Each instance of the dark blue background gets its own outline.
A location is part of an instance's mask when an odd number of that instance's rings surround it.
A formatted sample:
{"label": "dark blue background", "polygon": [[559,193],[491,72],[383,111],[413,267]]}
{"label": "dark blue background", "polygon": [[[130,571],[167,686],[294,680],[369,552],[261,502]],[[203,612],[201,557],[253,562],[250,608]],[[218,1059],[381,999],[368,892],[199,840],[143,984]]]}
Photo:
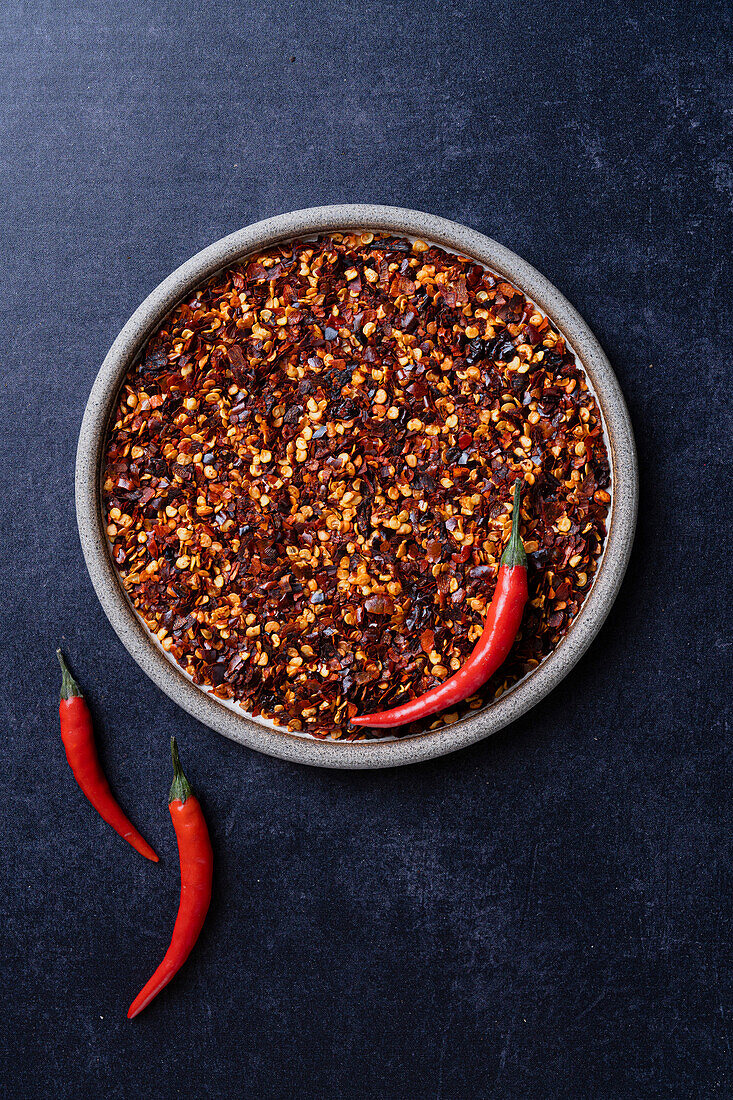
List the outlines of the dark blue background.
{"label": "dark blue background", "polygon": [[[501,1098],[730,1096],[730,751],[725,742],[728,696],[731,347],[730,256],[732,211],[730,9],[726,3],[378,2],[55,2],[2,5],[1,376],[3,688],[2,827],[4,886],[0,900],[4,980],[0,1084],[6,1097]],[[71,484],[76,438],[87,394],[106,350],[131,311],[166,274],[209,242],[252,221],[291,209],[336,201],[379,201],[443,214],[492,235],[536,265],[576,304],[611,356],[635,421],[642,479],[641,519],[630,571],[607,625],[579,667],[531,714],[487,743],[443,760],[394,772],[349,774],[297,767],[244,750],[198,725],[158,692],[123,650],[97,603],[83,564],[75,527]],[[124,1011],[167,945],[179,887],[175,844],[165,804],[172,732],[210,819],[217,864],[215,901],[200,944],[180,979],[134,1024]],[[57,732],[58,638],[93,700],[105,764],[123,803],[164,858],[158,868],[144,862],[95,816],[71,780]]]}

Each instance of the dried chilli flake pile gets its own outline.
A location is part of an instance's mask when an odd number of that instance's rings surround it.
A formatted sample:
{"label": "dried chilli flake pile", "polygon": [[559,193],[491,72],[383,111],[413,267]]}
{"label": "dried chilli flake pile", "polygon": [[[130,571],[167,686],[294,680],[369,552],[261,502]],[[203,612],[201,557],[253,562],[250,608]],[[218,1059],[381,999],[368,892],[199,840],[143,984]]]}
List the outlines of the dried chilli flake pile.
{"label": "dried chilli flake pile", "polygon": [[386,708],[425,692],[458,669],[478,640],[511,524],[511,487],[517,475],[525,479],[521,531],[529,557],[529,603],[511,657],[482,691],[452,713],[425,721],[430,729],[479,708],[535,666],[559,641],[584,600],[602,551],[609,498],[609,466],[598,407],[561,335],[516,288],[473,262],[427,244],[365,233],[296,241],[265,251],[214,277],[173,310],[125,381],[106,449],[104,499],[111,552],[128,594],[148,627],[196,682],[290,729],[324,737],[357,739],[370,734],[349,724],[350,716]]}

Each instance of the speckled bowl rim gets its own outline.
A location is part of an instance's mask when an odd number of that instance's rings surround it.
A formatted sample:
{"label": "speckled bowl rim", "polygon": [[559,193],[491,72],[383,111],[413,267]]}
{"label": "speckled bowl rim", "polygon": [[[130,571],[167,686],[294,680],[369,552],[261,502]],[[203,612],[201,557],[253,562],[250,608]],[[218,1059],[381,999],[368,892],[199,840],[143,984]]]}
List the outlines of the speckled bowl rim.
{"label": "speckled bowl rim", "polygon": [[[613,603],[626,570],[634,536],[638,496],[638,473],[632,426],[620,388],[606,355],[580,315],[549,281],[524,260],[491,238],[457,223],[427,213],[381,205],[349,204],[310,208],[266,219],[230,234],[199,252],[162,281],[137,309],[116,338],[99,371],[86,406],[78,443],[75,484],[77,519],[83,552],[94,588],[111,625],[140,668],[177,704],[209,727],[249,747],[283,759],[316,766],[354,769],[398,766],[437,757],[479,741],[517,719],[548,694],[579,660],[598,632]],[[387,741],[361,742],[322,741],[265,727],[243,713],[236,714],[185,677],[154,643],[128,601],[109,555],[101,508],[101,465],[105,433],[122,380],[147,339],[171,309],[203,280],[252,251],[296,236],[351,229],[384,230],[420,237],[476,259],[514,283],[558,325],[579,357],[600,403],[610,446],[613,489],[608,535],[601,564],[584,605],[563,640],[535,670],[484,709],[438,731]]]}

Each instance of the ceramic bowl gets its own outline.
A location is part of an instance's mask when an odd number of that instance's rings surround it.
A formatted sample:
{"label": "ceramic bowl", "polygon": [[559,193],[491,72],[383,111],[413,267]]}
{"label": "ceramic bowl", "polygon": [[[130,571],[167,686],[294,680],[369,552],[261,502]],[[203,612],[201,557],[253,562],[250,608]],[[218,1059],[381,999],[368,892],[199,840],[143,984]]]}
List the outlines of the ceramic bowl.
{"label": "ceramic bowl", "polygon": [[[141,304],[116,338],[94,382],[81,425],[76,466],[76,505],[81,544],[92,581],[105,612],[120,639],[146,674],[181,707],[214,730],[259,751],[300,763],[337,768],[368,768],[398,766],[442,755],[483,739],[519,717],[550,692],[578,661],[599,630],[618,592],[630,555],[636,519],[638,484],[634,439],[626,405],[608,360],[586,323],[555,287],[529,264],[491,238],[449,220],[416,211],[385,206],[347,204],[307,209],[264,220],[235,232],[204,249],[166,278]],[[367,231],[383,230],[424,240],[473,258],[516,285],[554,321],[583,366],[602,413],[611,463],[612,483],[607,542],[589,594],[565,637],[540,665],[498,699],[455,724],[419,735],[362,742],[321,741],[304,734],[288,733],[197,687],[153,639],[129,602],[111,561],[102,513],[101,466],[107,429],[124,376],[164,317],[184,297],[207,278],[251,252],[297,236],[356,229]]]}

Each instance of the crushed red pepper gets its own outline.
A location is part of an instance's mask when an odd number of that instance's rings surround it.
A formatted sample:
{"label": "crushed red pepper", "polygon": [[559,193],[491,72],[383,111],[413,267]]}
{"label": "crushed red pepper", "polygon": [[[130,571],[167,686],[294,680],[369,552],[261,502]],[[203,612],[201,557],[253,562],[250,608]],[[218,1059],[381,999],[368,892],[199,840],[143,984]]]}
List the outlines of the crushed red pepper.
{"label": "crushed red pepper", "polygon": [[524,478],[522,537],[529,556],[529,602],[518,639],[506,663],[484,688],[455,711],[400,730],[400,735],[448,723],[484,705],[538,664],[562,638],[590,588],[605,539],[610,477],[599,409],[578,362],[553,324],[514,286],[471,260],[421,242],[364,233],[290,242],[251,257],[208,281],[173,310],[126,378],[105,450],[104,498],[111,551],[126,591],[149,629],[197,683],[279,724],[320,737],[360,739],[371,733],[350,725],[349,717],[394,705],[427,691],[459,668],[479,638],[511,523],[511,489],[516,476]]}

